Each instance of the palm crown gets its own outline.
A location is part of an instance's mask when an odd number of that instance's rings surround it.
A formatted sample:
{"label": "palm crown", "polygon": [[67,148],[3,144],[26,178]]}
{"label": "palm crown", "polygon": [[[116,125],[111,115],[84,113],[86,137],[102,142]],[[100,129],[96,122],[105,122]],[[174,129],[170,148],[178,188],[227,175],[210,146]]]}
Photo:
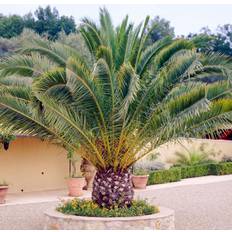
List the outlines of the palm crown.
{"label": "palm crown", "polygon": [[[105,9],[101,9],[100,16],[100,28],[93,22],[85,18],[81,27],[80,31],[91,53],[91,59],[93,63],[86,63],[80,54],[68,46],[39,39],[33,41],[26,47],[21,50],[21,54],[10,57],[1,63],[1,76],[18,75],[34,79],[31,86],[20,85],[21,79],[15,84],[1,90],[1,117],[2,127],[6,126],[18,133],[26,133],[56,140],[71,149],[77,149],[79,142],[84,150],[81,155],[89,160],[99,168],[110,166],[126,168],[139,158],[159,145],[168,141],[182,136],[186,137],[199,136],[230,126],[231,110],[231,99],[229,94],[231,89],[230,77],[231,73],[231,63],[228,58],[218,55],[204,55],[196,52],[192,43],[182,39],[173,41],[169,38],[165,38],[147,47],[146,42],[149,33],[146,29],[148,20],[134,28],[132,24],[128,24],[128,16],[124,19],[120,26],[114,29],[109,14]],[[200,81],[213,74],[220,74],[220,82],[207,85]],[[0,81],[5,84],[9,77]],[[224,100],[217,100],[223,96]]]}
{"label": "palm crown", "polygon": [[[136,27],[128,22],[127,16],[115,30],[112,24],[109,14],[106,9],[100,9],[100,27],[86,17],[82,21],[80,32],[90,52],[90,58],[89,62],[76,50],[66,45],[39,39],[34,40],[21,49],[20,53],[8,58],[1,63],[1,83],[8,86],[0,89],[0,120],[2,129],[8,128],[15,133],[24,133],[50,139],[70,150],[76,151],[81,144],[82,151],[81,156],[95,165],[99,171],[113,167],[115,171],[119,169],[126,169],[139,159],[161,144],[182,137],[200,137],[206,134],[213,134],[219,130],[231,128],[232,103],[231,92],[231,62],[229,58],[218,54],[202,54],[197,52],[192,42],[182,39],[171,40],[167,37],[147,47],[147,39],[150,32],[147,28],[149,17],[144,22]],[[207,84],[204,80],[213,76],[217,76],[217,82]],[[20,82],[26,77],[30,80],[25,84]],[[12,76],[17,76],[18,82],[12,81]]]}

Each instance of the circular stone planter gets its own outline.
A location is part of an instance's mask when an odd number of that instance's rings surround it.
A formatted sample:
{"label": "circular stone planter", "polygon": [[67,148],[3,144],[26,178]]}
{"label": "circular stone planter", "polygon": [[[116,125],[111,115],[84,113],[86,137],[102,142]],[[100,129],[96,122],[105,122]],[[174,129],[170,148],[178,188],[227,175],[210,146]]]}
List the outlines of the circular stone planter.
{"label": "circular stone planter", "polygon": [[151,230],[156,229],[164,229],[162,230],[171,229],[175,229],[174,222],[174,211],[170,209],[166,208],[160,207],[160,212],[155,214],[142,216],[128,217],[92,217],[82,216],[66,215],[59,212],[54,209],[53,210],[49,210],[45,212],[45,224],[44,229],[49,230],[59,229],[62,230],[99,230],[97,229],[106,230],[112,230],[110,229],[119,230],[123,230],[127,229],[129,230],[142,229],[140,230],[147,229]]}

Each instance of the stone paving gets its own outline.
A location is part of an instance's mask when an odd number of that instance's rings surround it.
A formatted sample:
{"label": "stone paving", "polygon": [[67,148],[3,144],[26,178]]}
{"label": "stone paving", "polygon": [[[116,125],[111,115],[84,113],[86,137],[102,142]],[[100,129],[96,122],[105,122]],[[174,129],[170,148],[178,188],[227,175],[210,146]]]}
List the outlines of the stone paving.
{"label": "stone paving", "polygon": [[153,199],[152,201],[156,204],[160,205],[174,209],[175,213],[175,225],[176,229],[182,229],[203,230],[205,229],[212,230],[216,229],[225,230],[229,229],[232,230],[232,181],[226,181],[224,182],[220,182],[201,185],[197,185],[177,187],[170,188],[157,190],[153,192]]}
{"label": "stone paving", "polygon": [[175,229],[198,229],[196,230],[204,229],[228,229],[232,230],[232,175],[228,175],[226,176],[211,176],[187,179],[183,180],[183,181],[167,184],[148,186],[147,190],[140,191],[136,191],[136,195],[140,198],[146,198],[151,202],[169,208],[174,209],[175,213]]}

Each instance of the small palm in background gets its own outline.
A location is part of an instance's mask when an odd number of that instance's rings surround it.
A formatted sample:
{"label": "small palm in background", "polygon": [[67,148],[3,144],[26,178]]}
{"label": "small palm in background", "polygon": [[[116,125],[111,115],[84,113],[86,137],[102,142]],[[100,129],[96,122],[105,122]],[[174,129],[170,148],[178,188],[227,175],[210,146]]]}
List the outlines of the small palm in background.
{"label": "small palm in background", "polygon": [[208,154],[200,151],[194,150],[196,151],[190,151],[189,153],[185,153],[177,152],[175,154],[177,157],[177,159],[174,166],[189,166],[201,164],[206,163],[212,162],[212,160],[210,160]]}
{"label": "small palm in background", "polygon": [[207,151],[204,144],[201,144],[199,148],[198,149],[196,148],[190,150],[180,151],[175,152],[175,154],[176,158],[174,162],[174,166],[190,166],[208,163],[212,163],[216,161],[212,158],[221,154],[219,153],[221,152],[216,152],[213,150],[209,150]]}

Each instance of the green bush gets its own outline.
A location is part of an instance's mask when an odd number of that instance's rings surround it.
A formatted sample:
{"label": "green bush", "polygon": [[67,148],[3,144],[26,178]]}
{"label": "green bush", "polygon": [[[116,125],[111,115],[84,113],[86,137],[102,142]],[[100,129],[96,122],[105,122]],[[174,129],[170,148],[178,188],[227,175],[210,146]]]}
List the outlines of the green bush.
{"label": "green bush", "polygon": [[187,166],[181,167],[181,177],[182,179],[186,178],[197,177],[210,175],[214,174],[213,169],[214,164],[210,163],[212,164],[205,164],[197,165]]}
{"label": "green bush", "polygon": [[217,175],[223,175],[232,174],[232,162],[226,162],[222,163],[214,164],[213,169],[214,174]]}
{"label": "green bush", "polygon": [[181,169],[179,168],[172,168],[168,170],[161,170],[152,172],[149,174],[148,185],[156,184],[160,184],[169,182],[173,182],[181,180]]}
{"label": "green bush", "polygon": [[133,175],[139,176],[144,175],[148,175],[149,171],[145,169],[134,169],[133,171]]}
{"label": "green bush", "polygon": [[152,205],[150,205],[144,200],[134,200],[131,207],[121,207],[123,208],[116,207],[111,209],[99,207],[97,204],[90,200],[81,200],[76,198],[74,199],[61,204],[57,209],[57,211],[66,214],[79,216],[100,217],[123,217],[138,216],[154,214],[159,212],[158,208]]}
{"label": "green bush", "polygon": [[161,170],[152,172],[149,174],[148,185],[165,183],[179,181],[179,180],[187,178],[204,176],[211,175],[223,175],[232,174],[232,162],[224,162],[220,163],[215,163],[203,164],[187,166],[177,167],[173,167],[168,170]]}

